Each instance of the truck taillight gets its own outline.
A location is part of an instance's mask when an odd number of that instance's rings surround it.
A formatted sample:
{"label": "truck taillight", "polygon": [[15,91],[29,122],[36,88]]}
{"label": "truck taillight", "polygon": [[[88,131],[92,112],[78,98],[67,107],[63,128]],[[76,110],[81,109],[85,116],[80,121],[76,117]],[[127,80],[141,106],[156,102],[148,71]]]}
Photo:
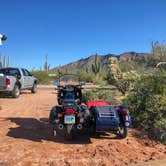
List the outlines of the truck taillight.
{"label": "truck taillight", "polygon": [[6,85],[10,85],[10,79],[8,78],[6,78]]}

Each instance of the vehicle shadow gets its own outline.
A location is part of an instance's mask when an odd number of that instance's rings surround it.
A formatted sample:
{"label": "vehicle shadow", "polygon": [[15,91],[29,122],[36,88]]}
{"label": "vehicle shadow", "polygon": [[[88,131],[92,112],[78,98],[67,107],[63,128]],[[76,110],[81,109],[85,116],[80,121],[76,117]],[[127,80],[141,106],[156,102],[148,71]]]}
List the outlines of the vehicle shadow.
{"label": "vehicle shadow", "polygon": [[55,130],[57,131],[57,133],[55,137],[53,134],[53,126],[49,124],[48,119],[44,118],[38,119],[40,120],[33,118],[7,118],[7,120],[8,120],[15,123],[17,126],[18,127],[13,127],[9,128],[9,130],[7,134],[7,136],[20,139],[24,139],[33,141],[38,142],[42,142],[43,140],[47,141],[51,141],[56,142],[67,144],[90,144],[91,142],[89,135],[85,135],[83,136],[81,135],[75,139],[70,141],[66,140],[62,131]]}
{"label": "vehicle shadow", "polygon": [[4,93],[5,94],[0,94],[0,98],[12,98],[12,96],[8,94]]}
{"label": "vehicle shadow", "polygon": [[91,134],[91,138],[102,139],[107,139],[112,140],[121,139],[119,136],[113,133],[109,132],[96,132],[96,134],[92,135]]}
{"label": "vehicle shadow", "polygon": [[[0,98],[7,98],[16,99],[14,98],[13,98],[11,94],[6,93],[2,93],[1,95],[0,93]],[[31,92],[29,91],[22,91],[20,92],[21,96],[23,94],[31,94]]]}

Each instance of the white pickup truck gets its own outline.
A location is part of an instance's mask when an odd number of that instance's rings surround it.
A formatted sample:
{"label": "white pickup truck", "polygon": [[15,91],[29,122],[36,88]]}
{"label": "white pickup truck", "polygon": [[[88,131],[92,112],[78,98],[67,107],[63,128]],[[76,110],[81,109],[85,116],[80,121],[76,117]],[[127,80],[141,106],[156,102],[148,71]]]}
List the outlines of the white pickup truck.
{"label": "white pickup truck", "polygon": [[32,93],[36,93],[37,91],[37,79],[33,76],[31,75],[29,71],[23,68],[19,68],[10,67],[6,68],[1,68],[0,71],[0,94],[5,93],[11,94],[13,98],[18,98],[20,95],[20,90],[22,90],[26,89],[31,90]]}

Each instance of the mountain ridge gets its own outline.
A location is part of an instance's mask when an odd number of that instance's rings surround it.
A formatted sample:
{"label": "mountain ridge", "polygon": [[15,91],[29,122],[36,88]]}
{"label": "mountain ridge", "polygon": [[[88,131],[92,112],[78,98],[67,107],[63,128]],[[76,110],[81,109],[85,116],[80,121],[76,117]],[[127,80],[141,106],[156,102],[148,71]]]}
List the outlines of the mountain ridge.
{"label": "mountain ridge", "polygon": [[56,73],[58,70],[66,72],[72,71],[72,73],[80,72],[84,72],[91,73],[92,71],[92,64],[96,63],[95,62],[95,56],[97,55],[98,59],[98,63],[100,63],[100,71],[103,72],[108,71],[109,59],[109,57],[113,56],[118,58],[119,61],[128,61],[126,62],[134,61],[140,58],[145,57],[153,55],[149,53],[138,53],[134,52],[130,51],[132,52],[125,52],[119,55],[113,54],[99,55],[97,54],[89,56],[89,57],[79,59],[79,60],[72,62],[69,63],[65,65],[56,67],[50,70],[50,74]]}

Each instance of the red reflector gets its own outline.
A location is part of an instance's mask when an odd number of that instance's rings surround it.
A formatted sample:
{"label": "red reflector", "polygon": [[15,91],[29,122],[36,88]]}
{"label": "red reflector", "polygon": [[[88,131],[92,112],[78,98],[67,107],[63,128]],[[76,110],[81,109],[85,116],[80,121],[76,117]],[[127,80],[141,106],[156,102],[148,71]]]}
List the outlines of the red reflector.
{"label": "red reflector", "polygon": [[6,78],[6,85],[10,85],[10,79],[8,78]]}
{"label": "red reflector", "polygon": [[65,114],[70,115],[74,113],[74,110],[72,109],[66,109]]}
{"label": "red reflector", "polygon": [[130,114],[128,110],[121,110],[121,112],[120,110],[121,114],[125,115],[129,115]]}

